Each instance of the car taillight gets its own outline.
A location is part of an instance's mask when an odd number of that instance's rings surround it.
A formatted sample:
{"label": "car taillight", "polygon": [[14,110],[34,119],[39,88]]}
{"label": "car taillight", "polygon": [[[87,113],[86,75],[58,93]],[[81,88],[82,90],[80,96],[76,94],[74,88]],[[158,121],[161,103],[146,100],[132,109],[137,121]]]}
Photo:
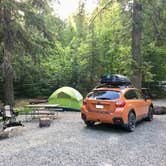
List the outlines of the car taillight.
{"label": "car taillight", "polygon": [[117,100],[115,104],[116,104],[116,107],[124,107],[126,103],[124,101],[118,100]]}
{"label": "car taillight", "polygon": [[83,101],[83,105],[87,105],[87,103],[84,99]]}

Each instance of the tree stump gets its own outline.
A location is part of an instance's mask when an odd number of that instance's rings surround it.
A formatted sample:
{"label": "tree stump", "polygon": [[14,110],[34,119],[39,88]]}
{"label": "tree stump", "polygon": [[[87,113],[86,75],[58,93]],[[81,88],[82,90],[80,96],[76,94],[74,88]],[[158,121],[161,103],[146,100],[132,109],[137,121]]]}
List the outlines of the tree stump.
{"label": "tree stump", "polygon": [[39,118],[39,127],[42,127],[40,128],[45,127],[49,127],[51,123],[51,119],[48,117],[42,117],[44,118]]}

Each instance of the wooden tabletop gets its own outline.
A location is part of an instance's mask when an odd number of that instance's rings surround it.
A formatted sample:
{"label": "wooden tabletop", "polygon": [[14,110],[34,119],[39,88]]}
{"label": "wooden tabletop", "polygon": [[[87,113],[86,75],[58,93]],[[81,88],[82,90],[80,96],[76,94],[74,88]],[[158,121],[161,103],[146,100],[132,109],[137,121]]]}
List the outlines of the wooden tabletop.
{"label": "wooden tabletop", "polygon": [[38,104],[34,105],[26,105],[26,107],[37,108],[44,108],[42,107],[47,108],[54,108],[59,106],[59,104]]}

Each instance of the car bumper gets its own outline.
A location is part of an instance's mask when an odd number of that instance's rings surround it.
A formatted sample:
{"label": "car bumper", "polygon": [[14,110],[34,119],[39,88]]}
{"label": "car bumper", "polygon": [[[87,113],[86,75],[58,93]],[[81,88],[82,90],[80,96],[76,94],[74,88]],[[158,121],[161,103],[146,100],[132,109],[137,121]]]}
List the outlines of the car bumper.
{"label": "car bumper", "polygon": [[104,114],[102,110],[101,112],[99,111],[93,111],[89,110],[91,111],[84,109],[81,110],[82,115],[82,119],[85,121],[92,121],[106,123],[114,124],[118,124],[122,125],[127,122],[127,120],[125,116],[124,112],[122,109],[114,110],[116,111],[112,113],[108,112],[104,112]]}

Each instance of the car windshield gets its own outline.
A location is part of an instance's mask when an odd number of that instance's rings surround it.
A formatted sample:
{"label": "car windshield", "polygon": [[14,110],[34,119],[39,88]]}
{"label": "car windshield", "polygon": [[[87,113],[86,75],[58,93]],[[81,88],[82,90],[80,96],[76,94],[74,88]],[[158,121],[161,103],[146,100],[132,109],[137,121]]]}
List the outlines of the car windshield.
{"label": "car windshield", "polygon": [[88,95],[88,98],[92,99],[96,99],[109,100],[114,100],[119,98],[120,96],[120,92],[114,91],[95,91],[91,93]]}

